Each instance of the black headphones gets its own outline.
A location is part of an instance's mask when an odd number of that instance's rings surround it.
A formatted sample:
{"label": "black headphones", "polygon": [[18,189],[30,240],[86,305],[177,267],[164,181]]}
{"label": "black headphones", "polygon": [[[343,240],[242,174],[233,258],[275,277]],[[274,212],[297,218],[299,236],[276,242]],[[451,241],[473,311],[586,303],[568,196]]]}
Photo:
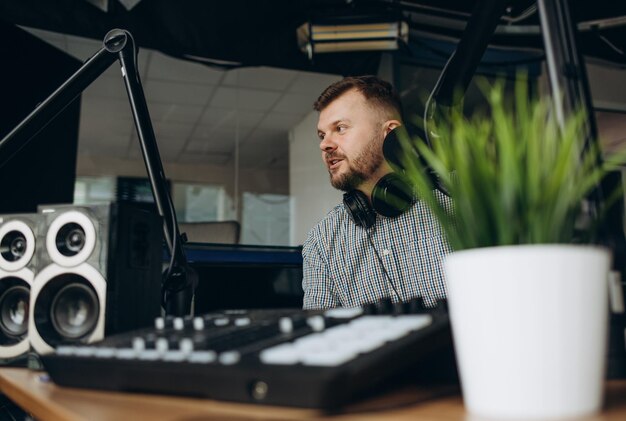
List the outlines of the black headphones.
{"label": "black headphones", "polygon": [[[350,216],[356,225],[368,228],[374,225],[377,213],[387,217],[396,217],[408,210],[415,198],[414,188],[404,174],[403,156],[408,152],[403,149],[399,136],[405,136],[409,139],[416,135],[424,139],[425,133],[418,126],[398,126],[387,134],[383,143],[383,154],[385,159],[395,171],[380,178],[372,191],[371,198],[371,205],[364,193],[358,190],[349,191],[343,195],[343,203]],[[419,160],[429,175],[434,186],[444,194],[449,194],[438,178],[415,148],[411,148],[408,153],[414,155],[410,158]]]}
{"label": "black headphones", "polygon": [[[387,217],[396,217],[408,210],[414,199],[413,188],[402,172],[398,171],[387,174],[378,180],[372,191],[371,198],[371,204],[366,195],[359,190],[353,190],[346,192],[343,196],[344,205],[353,222],[358,226],[369,228],[374,225],[377,213]],[[386,135],[383,145],[383,154],[386,160],[395,168],[402,168],[398,165],[400,153],[399,131],[397,127]]]}
{"label": "black headphones", "polygon": [[356,225],[366,228],[372,227],[376,219],[376,214],[380,214],[387,217],[395,217],[400,215],[406,211],[410,206],[413,200],[414,194],[411,186],[404,177],[396,173],[391,173],[382,177],[376,184],[372,192],[371,199],[371,205],[364,193],[359,190],[354,190],[347,192],[343,195],[343,203],[350,216]]}

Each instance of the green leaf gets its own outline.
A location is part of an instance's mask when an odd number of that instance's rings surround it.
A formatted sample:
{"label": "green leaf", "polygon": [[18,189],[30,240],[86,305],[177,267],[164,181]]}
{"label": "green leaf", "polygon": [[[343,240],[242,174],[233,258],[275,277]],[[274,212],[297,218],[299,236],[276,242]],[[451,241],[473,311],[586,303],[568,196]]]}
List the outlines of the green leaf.
{"label": "green leaf", "polygon": [[[530,84],[526,74],[520,74],[515,83],[514,95],[507,91],[503,79],[490,84],[484,78],[477,82],[489,105],[488,113],[464,115],[460,106],[434,120],[434,127],[425,128],[437,134],[430,145],[423,139],[400,139],[404,149],[418,152],[450,194],[450,202],[442,201],[422,164],[408,153],[403,163],[420,199],[427,205],[440,224],[452,247],[457,250],[511,244],[564,243],[573,241],[582,202],[609,171],[626,164],[626,150],[614,154],[600,166],[599,149],[592,144],[584,148],[584,113],[575,113],[561,128],[556,119],[551,98],[537,98],[529,89]],[[617,199],[620,192],[611,192],[605,208]],[[596,221],[587,231],[598,225]],[[592,232],[586,232],[590,239]]]}

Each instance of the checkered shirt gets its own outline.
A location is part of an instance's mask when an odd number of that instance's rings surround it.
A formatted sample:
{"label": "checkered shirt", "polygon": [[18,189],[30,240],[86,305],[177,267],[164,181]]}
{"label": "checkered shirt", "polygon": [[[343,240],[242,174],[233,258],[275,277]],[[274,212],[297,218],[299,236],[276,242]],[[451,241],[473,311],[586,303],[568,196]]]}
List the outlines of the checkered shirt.
{"label": "checkered shirt", "polygon": [[[369,229],[372,242],[367,238],[368,230],[354,224],[343,204],[336,206],[310,232],[303,246],[303,269],[304,309],[312,309],[338,307],[354,307],[386,297],[399,301],[389,283],[389,277],[403,301],[419,296],[423,297],[427,305],[433,305],[436,299],[445,297],[446,289],[443,272],[443,258],[450,250],[433,215],[421,201],[415,201],[411,208],[400,216],[389,218],[377,214],[375,225]],[[376,250],[381,260],[376,257]]]}

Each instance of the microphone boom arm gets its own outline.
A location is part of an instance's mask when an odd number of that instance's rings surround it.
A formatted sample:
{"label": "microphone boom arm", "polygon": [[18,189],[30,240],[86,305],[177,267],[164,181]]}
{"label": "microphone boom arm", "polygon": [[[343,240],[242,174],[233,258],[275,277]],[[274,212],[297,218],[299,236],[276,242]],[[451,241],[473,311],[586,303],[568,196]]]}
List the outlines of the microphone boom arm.
{"label": "microphone boom arm", "polygon": [[[163,233],[172,261],[168,274],[182,279],[183,286],[195,288],[197,279],[190,282],[186,275],[194,277],[183,249],[175,212],[167,184],[155,136],[136,65],[136,46],[132,36],[127,30],[115,29],[107,33],[103,42],[103,47],[90,58],[58,88],[43,101],[37,107],[0,141],[0,168],[5,164],[94,81],[119,58],[123,77],[140,143],[142,154],[159,214],[163,219]],[[171,310],[175,314],[181,315],[189,312],[189,303],[179,303],[179,307]],[[163,279],[165,289],[170,279]]]}

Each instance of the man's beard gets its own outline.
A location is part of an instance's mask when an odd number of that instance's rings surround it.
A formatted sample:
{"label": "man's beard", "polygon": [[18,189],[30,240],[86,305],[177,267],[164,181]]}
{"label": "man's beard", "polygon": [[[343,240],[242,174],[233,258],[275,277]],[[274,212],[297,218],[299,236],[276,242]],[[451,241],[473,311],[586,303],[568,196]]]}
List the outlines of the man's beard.
{"label": "man's beard", "polygon": [[330,173],[330,181],[332,186],[337,189],[345,192],[353,190],[357,188],[364,182],[370,178],[380,167],[383,163],[382,145],[373,138],[367,145],[365,149],[355,158],[347,162],[349,166],[348,171],[334,178]]}

